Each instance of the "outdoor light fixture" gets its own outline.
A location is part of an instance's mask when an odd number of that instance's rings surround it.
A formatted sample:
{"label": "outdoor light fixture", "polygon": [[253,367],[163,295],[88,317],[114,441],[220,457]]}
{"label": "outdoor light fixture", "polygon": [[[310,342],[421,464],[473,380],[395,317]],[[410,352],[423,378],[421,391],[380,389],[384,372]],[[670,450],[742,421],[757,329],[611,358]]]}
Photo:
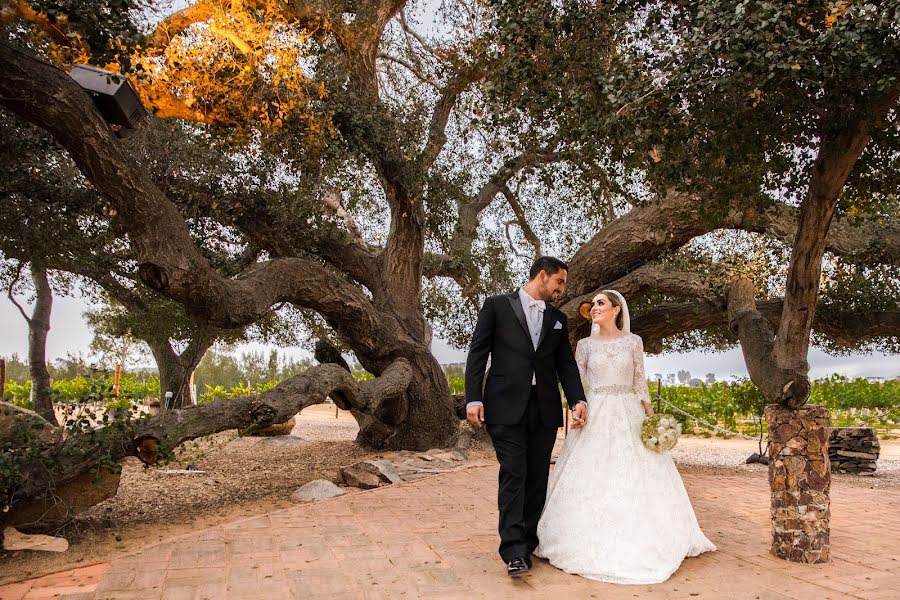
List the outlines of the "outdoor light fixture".
{"label": "outdoor light fixture", "polygon": [[70,72],[72,79],[91,95],[99,111],[106,121],[125,129],[131,129],[148,114],[142,105],[138,94],[123,75],[86,65],[75,65]]}

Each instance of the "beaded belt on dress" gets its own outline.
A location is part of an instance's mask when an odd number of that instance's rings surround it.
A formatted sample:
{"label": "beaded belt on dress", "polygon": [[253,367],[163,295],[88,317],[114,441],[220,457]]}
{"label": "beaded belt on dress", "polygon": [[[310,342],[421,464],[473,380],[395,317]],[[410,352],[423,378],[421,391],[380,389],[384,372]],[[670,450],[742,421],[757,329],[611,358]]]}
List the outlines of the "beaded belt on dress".
{"label": "beaded belt on dress", "polygon": [[593,392],[608,393],[635,393],[633,386],[622,384],[615,384],[613,385],[607,385],[593,386],[589,389]]}

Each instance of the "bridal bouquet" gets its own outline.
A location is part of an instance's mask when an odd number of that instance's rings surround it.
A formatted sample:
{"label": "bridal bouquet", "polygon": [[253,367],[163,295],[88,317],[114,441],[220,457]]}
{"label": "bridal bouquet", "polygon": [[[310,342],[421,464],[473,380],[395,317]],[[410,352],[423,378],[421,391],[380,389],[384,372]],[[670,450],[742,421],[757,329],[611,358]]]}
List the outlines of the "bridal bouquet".
{"label": "bridal bouquet", "polygon": [[674,416],[666,414],[658,414],[647,418],[642,422],[641,435],[642,441],[647,448],[655,452],[667,451],[672,449],[676,444],[682,428],[681,424],[677,422]]}

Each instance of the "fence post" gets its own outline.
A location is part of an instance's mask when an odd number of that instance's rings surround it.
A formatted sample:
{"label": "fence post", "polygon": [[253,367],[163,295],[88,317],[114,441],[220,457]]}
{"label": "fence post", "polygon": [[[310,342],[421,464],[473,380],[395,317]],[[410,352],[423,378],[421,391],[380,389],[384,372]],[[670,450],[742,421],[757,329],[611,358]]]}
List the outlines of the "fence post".
{"label": "fence post", "polygon": [[3,400],[5,397],[6,369],[6,358],[0,358],[0,400]]}
{"label": "fence post", "polygon": [[118,398],[120,390],[121,375],[122,371],[122,367],[120,363],[117,363],[115,367],[114,384],[113,389],[113,393],[114,397]]}
{"label": "fence post", "polygon": [[661,393],[662,385],[661,378],[658,378],[657,402],[657,413],[661,413],[661,406],[662,398]]}

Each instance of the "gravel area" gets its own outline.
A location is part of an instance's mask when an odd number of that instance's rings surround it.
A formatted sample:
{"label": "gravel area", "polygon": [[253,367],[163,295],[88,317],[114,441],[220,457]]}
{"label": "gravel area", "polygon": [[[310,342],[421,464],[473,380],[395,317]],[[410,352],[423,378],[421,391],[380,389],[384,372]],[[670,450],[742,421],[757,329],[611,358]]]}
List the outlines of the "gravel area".
{"label": "gravel area", "polygon": [[[672,451],[672,455],[680,469],[733,473],[737,472],[756,473],[766,477],[768,466],[759,464],[745,464],[746,459],[753,453],[758,452],[758,442],[749,440],[694,437],[683,436]],[[871,488],[900,487],[900,440],[882,440],[880,456],[875,474],[869,475],[832,474],[832,478],[834,485],[846,485]]]}

